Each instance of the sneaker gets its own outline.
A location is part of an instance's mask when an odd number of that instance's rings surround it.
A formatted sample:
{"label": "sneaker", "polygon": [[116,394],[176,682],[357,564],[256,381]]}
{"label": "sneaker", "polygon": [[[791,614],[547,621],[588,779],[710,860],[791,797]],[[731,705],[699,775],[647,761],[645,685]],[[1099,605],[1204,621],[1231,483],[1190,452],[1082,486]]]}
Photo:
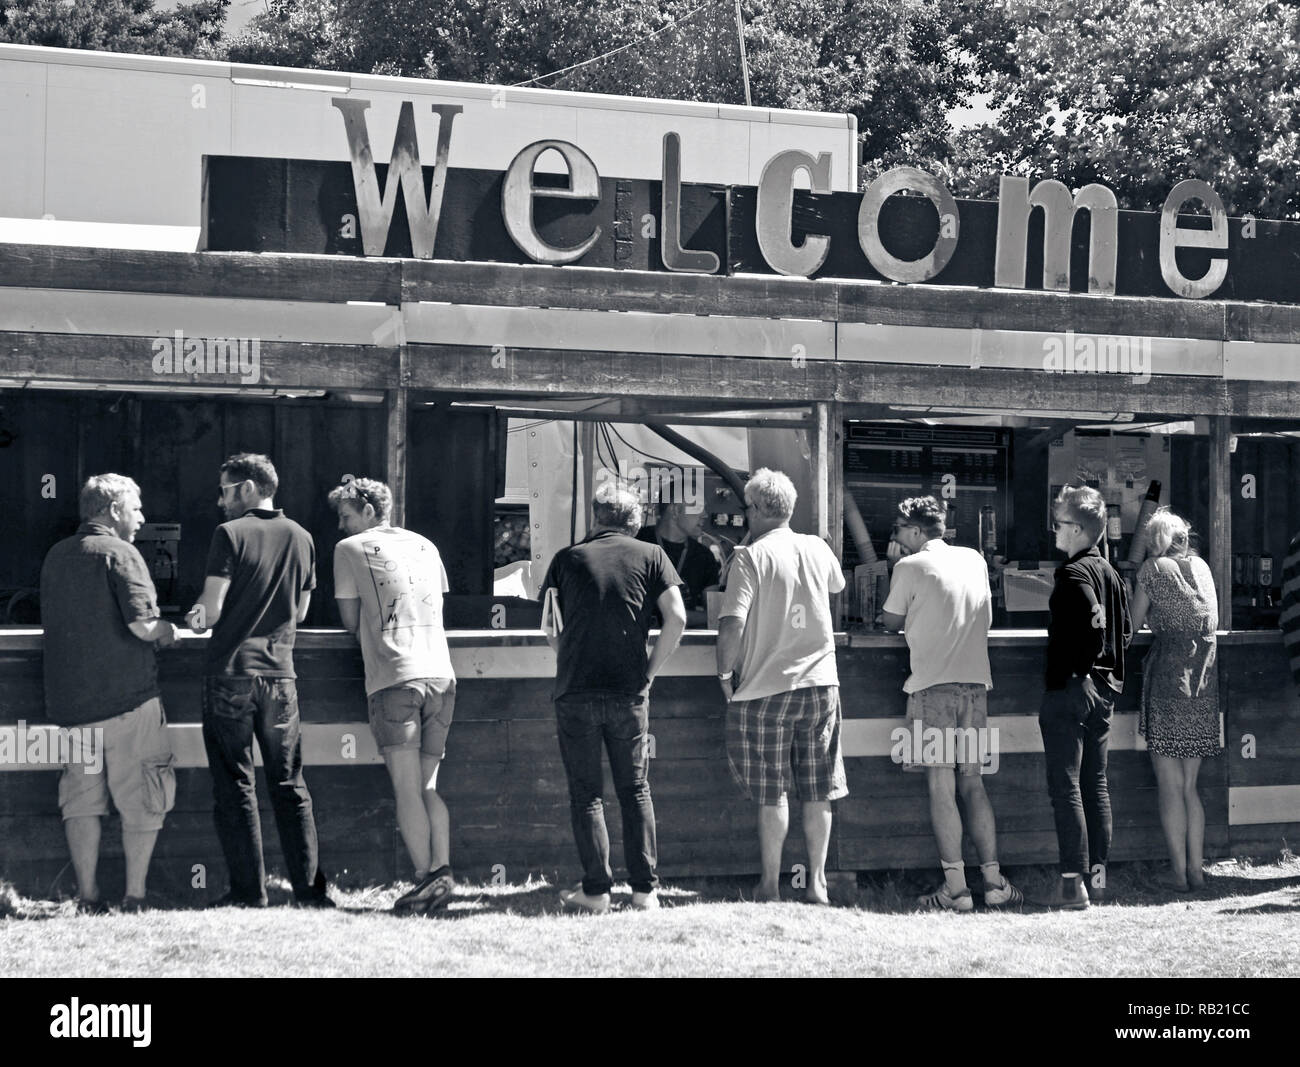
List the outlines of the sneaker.
{"label": "sneaker", "polygon": [[208,904],[208,908],[236,907],[253,908],[259,909],[268,907],[268,901],[265,897],[251,899],[236,896],[233,892],[229,892],[220,898]]}
{"label": "sneaker", "polygon": [[974,907],[973,898],[969,888],[964,889],[955,895],[951,894],[945,883],[932,893],[923,895],[917,898],[917,905],[924,910],[951,910],[961,912],[971,912]]}
{"label": "sneaker", "polygon": [[648,892],[633,892],[631,904],[633,909],[645,911],[656,910],[660,910],[660,901],[656,891],[652,890]]}
{"label": "sneaker", "polygon": [[986,889],[984,896],[985,906],[991,908],[1014,908],[1022,906],[1025,901],[1023,893],[1011,884],[1007,878],[1003,876],[1002,885],[995,889]]}
{"label": "sneaker", "polygon": [[610,896],[608,892],[592,896],[587,895],[579,882],[573,889],[559,891],[560,899],[564,907],[573,910],[583,910],[599,914],[607,913],[610,909]]}
{"label": "sneaker", "polygon": [[109,908],[106,902],[101,899],[93,900],[89,900],[79,897],[76,900],[76,912],[80,915],[101,915],[108,914]]}
{"label": "sneaker", "polygon": [[444,906],[450,901],[455,884],[453,876],[449,867],[444,866],[433,872],[426,874],[413,889],[399,897],[393,905],[393,912],[400,914],[427,914]]}
{"label": "sneaker", "polygon": [[124,896],[119,908],[120,912],[125,914],[141,912],[151,910],[147,897],[140,897]]}

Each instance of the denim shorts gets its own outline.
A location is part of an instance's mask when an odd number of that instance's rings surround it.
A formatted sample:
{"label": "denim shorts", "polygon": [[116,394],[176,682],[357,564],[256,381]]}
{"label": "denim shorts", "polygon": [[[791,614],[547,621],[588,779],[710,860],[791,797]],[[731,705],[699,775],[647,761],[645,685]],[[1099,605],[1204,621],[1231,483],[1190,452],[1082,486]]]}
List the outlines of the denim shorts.
{"label": "denim shorts", "polygon": [[77,727],[77,731],[95,731],[93,744],[99,758],[92,762],[83,756],[64,765],[58,791],[62,819],[108,815],[110,795],[125,830],[136,832],[156,831],[162,828],[165,814],[175,805],[176,779],[162,699],[155,697],[122,715]]}
{"label": "denim shorts", "polygon": [[381,753],[405,749],[417,749],[425,756],[441,758],[445,755],[445,744],[453,718],[456,686],[455,679],[413,679],[374,693],[368,699],[369,723],[378,748]]}
{"label": "denim shorts", "polygon": [[920,721],[922,731],[933,728],[943,732],[943,743],[938,746],[938,758],[933,758],[923,744],[921,752],[913,752],[909,745],[903,764],[904,771],[924,771],[941,768],[959,769],[962,775],[977,775],[981,773],[980,753],[986,750],[987,742],[980,744],[979,735],[987,730],[987,690],[983,683],[942,683],[908,694],[906,716],[909,723]]}

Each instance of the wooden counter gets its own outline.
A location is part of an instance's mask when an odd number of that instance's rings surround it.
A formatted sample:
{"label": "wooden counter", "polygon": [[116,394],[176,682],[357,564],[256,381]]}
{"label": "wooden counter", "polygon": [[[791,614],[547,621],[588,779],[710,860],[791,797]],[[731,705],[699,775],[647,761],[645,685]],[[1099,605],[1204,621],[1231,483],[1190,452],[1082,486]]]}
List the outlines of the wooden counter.
{"label": "wooden counter", "polygon": [[[550,697],[555,659],[539,631],[457,631],[448,635],[459,681],[456,712],[439,787],[451,810],[453,865],[467,877],[521,880],[531,872],[573,880],[578,873]],[[712,632],[690,632],[651,692],[652,784],[658,823],[661,871],[666,878],[758,871],[754,808],[735,791],[725,760],[722,698],[715,684]],[[337,631],[302,631],[296,653],[308,780],[317,812],[323,866],[331,876],[361,885],[409,876],[408,861],[397,834],[389,782],[366,725],[361,656],[351,636]],[[1201,780],[1207,819],[1207,855],[1270,854],[1300,838],[1300,706],[1276,632],[1220,634],[1220,674],[1228,744],[1224,757],[1204,762]],[[843,738],[851,796],[837,803],[829,869],[848,870],[933,866],[937,859],[929,825],[924,776],[904,774],[891,758],[892,733],[902,722],[907,653],[902,636],[884,634],[839,635],[838,657],[845,717]],[[1045,643],[1043,631],[996,631],[989,641],[994,681],[989,708],[999,747],[999,771],[985,778],[998,820],[1000,858],[1008,865],[1055,862],[1056,847],[1036,719]],[[157,845],[150,884],[173,891],[192,885],[198,864],[222,892],[225,875],[212,824],[210,787],[199,727],[199,683],[205,639],[187,636],[178,648],[160,654],[161,683],[178,763],[178,800]],[[31,895],[74,891],[57,806],[57,768],[0,763],[0,875]],[[1110,772],[1115,824],[1114,861],[1164,856],[1151,763],[1136,732],[1141,657],[1150,635],[1138,635],[1112,734]],[[0,731],[44,722],[39,630],[0,630]],[[104,871],[111,887],[120,867],[120,843],[115,825],[106,828]],[[266,796],[262,796],[268,866],[278,866],[279,846]],[[617,864],[621,862],[620,821],[607,775],[607,817]],[[793,833],[784,866],[804,861]]]}

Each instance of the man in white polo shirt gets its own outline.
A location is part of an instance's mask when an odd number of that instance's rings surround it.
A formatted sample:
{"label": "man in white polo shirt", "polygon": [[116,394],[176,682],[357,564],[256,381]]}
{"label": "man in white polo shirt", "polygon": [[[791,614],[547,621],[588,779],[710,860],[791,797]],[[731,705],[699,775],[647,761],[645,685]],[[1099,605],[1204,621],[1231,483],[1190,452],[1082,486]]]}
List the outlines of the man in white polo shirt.
{"label": "man in white polo shirt", "polygon": [[995,818],[983,784],[981,755],[988,751],[987,692],[992,686],[986,639],[993,614],[987,564],[978,552],[944,542],[946,508],[933,496],[902,500],[890,537],[907,554],[896,563],[881,620],[887,629],[905,630],[912,671],[903,688],[908,695],[907,716],[913,739],[937,730],[944,740],[937,752],[927,743],[918,753],[914,744],[902,745],[904,770],[927,773],[931,816],[944,876],[943,887],[918,899],[922,907],[969,911],[974,908],[962,858],[962,823],[955,796],[960,793],[980,861],[987,907],[1005,907],[1023,904],[1023,896],[1001,873],[997,859]]}

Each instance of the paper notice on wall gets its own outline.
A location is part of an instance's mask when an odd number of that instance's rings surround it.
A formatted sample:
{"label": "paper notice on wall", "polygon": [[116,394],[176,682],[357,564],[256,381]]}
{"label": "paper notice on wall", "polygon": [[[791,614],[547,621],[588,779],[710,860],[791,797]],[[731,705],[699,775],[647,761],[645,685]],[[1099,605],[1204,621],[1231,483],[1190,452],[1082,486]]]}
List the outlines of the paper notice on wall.
{"label": "paper notice on wall", "polygon": [[1082,484],[1103,485],[1108,481],[1109,436],[1074,435],[1076,456],[1075,471],[1075,479]]}
{"label": "paper notice on wall", "polygon": [[1112,438],[1115,451],[1115,478],[1121,487],[1134,490],[1140,486],[1144,493],[1148,477],[1147,452],[1149,437],[1145,435],[1122,436],[1118,435]]}

